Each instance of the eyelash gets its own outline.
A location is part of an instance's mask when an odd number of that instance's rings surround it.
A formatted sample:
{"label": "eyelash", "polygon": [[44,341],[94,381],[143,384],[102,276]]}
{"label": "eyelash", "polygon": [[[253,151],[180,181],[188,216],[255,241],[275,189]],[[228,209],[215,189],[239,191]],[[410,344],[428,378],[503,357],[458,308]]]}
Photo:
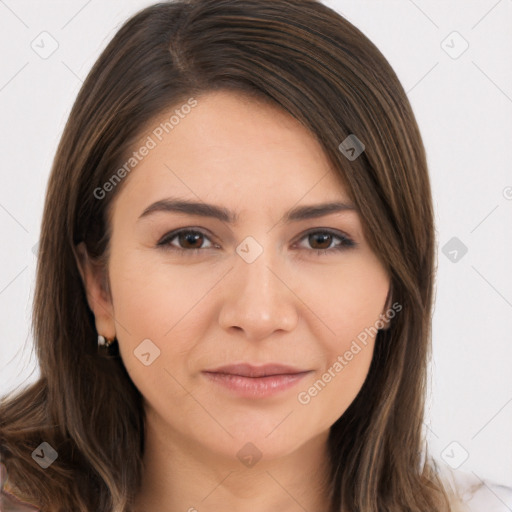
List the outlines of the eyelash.
{"label": "eyelash", "polygon": [[[354,241],[339,232],[328,229],[319,229],[317,230],[312,230],[304,234],[299,240],[299,242],[310,235],[315,234],[327,234],[339,239],[341,241],[340,245],[325,249],[310,249],[309,252],[313,252],[319,256],[327,255],[330,253],[346,250],[357,245]],[[186,228],[171,232],[165,235],[157,244],[157,246],[165,250],[176,251],[182,253],[188,252],[189,253],[196,254],[209,248],[195,248],[187,249],[173,246],[169,243],[182,233],[193,234],[200,234],[209,239],[207,234],[200,230],[195,230]]]}

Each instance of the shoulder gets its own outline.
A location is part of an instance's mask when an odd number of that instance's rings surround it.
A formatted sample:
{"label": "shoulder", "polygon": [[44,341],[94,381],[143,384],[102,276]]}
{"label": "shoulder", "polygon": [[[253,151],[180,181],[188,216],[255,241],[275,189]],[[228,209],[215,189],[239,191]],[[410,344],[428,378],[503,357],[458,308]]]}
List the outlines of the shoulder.
{"label": "shoulder", "polygon": [[457,496],[459,500],[461,512],[510,512],[512,509],[512,487],[478,476],[476,473],[453,469],[441,462],[436,461],[440,476],[448,490]]}

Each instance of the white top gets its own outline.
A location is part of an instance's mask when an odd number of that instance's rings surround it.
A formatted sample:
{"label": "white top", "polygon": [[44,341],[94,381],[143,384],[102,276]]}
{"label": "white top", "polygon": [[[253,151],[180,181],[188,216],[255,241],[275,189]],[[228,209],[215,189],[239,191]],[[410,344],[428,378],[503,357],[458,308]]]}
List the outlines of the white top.
{"label": "white top", "polygon": [[473,472],[463,471],[459,469],[455,470],[440,461],[436,460],[436,462],[439,467],[439,472],[445,482],[461,497],[465,507],[460,512],[512,512],[512,488],[479,476]]}

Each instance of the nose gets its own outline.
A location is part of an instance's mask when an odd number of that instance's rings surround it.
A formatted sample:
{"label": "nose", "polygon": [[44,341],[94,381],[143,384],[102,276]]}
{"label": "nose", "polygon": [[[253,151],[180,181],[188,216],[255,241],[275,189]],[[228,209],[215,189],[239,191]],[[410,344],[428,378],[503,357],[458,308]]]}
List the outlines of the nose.
{"label": "nose", "polygon": [[[294,292],[292,278],[296,283],[297,277],[291,275],[290,269],[285,269],[285,262],[278,257],[271,249],[266,248],[252,261],[241,252],[242,256],[236,253],[234,259],[234,267],[228,274],[228,281],[224,286],[223,302],[219,315],[219,322],[222,328],[227,331],[243,331],[246,339],[255,341],[268,338],[276,331],[292,331],[296,326],[299,318],[298,309],[300,301]],[[249,250],[254,251],[256,247],[252,246]]]}

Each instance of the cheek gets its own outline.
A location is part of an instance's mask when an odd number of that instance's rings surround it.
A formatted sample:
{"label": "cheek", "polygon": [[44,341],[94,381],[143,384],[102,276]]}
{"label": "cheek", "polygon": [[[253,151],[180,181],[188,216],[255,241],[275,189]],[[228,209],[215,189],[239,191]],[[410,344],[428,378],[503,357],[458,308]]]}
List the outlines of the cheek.
{"label": "cheek", "polygon": [[208,300],[208,294],[222,275],[207,267],[185,269],[155,261],[142,251],[132,252],[119,250],[111,255],[111,282],[120,351],[124,364],[132,380],[145,396],[150,397],[164,385],[180,396],[181,389],[177,382],[184,382],[190,369],[190,355],[203,338],[205,331],[213,321],[211,304]]}
{"label": "cheek", "polygon": [[[186,328],[190,328],[187,318],[187,312],[196,301],[193,293],[183,294],[186,284],[183,276],[169,268],[163,272],[161,266],[148,264],[136,250],[122,258],[112,254],[110,274],[117,335],[122,359],[132,379],[140,389],[159,384],[155,380],[158,376],[162,377],[168,359],[177,360],[187,349],[187,345],[194,337],[194,333],[185,334]],[[169,354],[171,347],[173,353]]]}
{"label": "cheek", "polygon": [[311,429],[316,430],[328,429],[342,416],[358,394],[368,374],[374,348],[374,341],[370,340],[366,345],[357,342],[348,349],[331,360],[321,373],[298,392],[297,399],[305,424],[312,423]]}
{"label": "cheek", "polygon": [[[312,308],[328,329],[318,328],[327,334],[318,338],[321,343],[324,354],[324,366],[315,376],[302,387],[298,396],[298,402],[308,409],[312,417],[316,414],[330,425],[336,421],[354,400],[366,379],[373,355],[377,332],[381,324],[377,322],[383,312],[389,287],[388,275],[376,260],[368,258],[350,261],[336,272],[330,270],[328,279],[323,276],[316,275],[316,290],[319,283],[323,283],[322,294],[308,296]],[[309,290],[313,290],[311,281],[303,280],[304,285],[302,293],[306,296]]]}
{"label": "cheek", "polygon": [[389,279],[384,269],[371,254],[355,254],[343,260],[343,265],[319,267],[313,272],[303,274],[295,289],[296,293],[308,307],[312,313],[303,310],[305,315],[314,314],[321,322],[319,329],[326,333],[324,338],[328,344],[330,352],[336,351],[341,353],[350,348],[350,341],[375,324],[384,311],[389,285]]}
{"label": "cheek", "polygon": [[[324,358],[322,367],[299,391],[297,398],[298,403],[305,409],[305,413],[316,426],[315,428],[329,428],[346,410],[357,396],[367,377],[374,351],[378,328],[375,323],[382,306],[381,302],[376,300],[369,303],[365,299],[365,295],[356,296],[363,290],[357,289],[352,296],[352,300],[342,300],[338,302],[338,316],[332,315],[332,324],[337,336],[327,336],[322,339]],[[385,299],[384,293],[381,300]]]}
{"label": "cheek", "polygon": [[118,257],[112,256],[111,282],[116,318],[119,322],[126,326],[126,330],[139,336],[152,337],[159,339],[165,339],[174,326],[182,322],[187,323],[187,316],[206,294],[211,284],[212,277],[211,272],[202,276],[195,272],[181,269],[176,266],[163,264],[161,260],[156,261],[142,251],[133,251],[124,257]]}

